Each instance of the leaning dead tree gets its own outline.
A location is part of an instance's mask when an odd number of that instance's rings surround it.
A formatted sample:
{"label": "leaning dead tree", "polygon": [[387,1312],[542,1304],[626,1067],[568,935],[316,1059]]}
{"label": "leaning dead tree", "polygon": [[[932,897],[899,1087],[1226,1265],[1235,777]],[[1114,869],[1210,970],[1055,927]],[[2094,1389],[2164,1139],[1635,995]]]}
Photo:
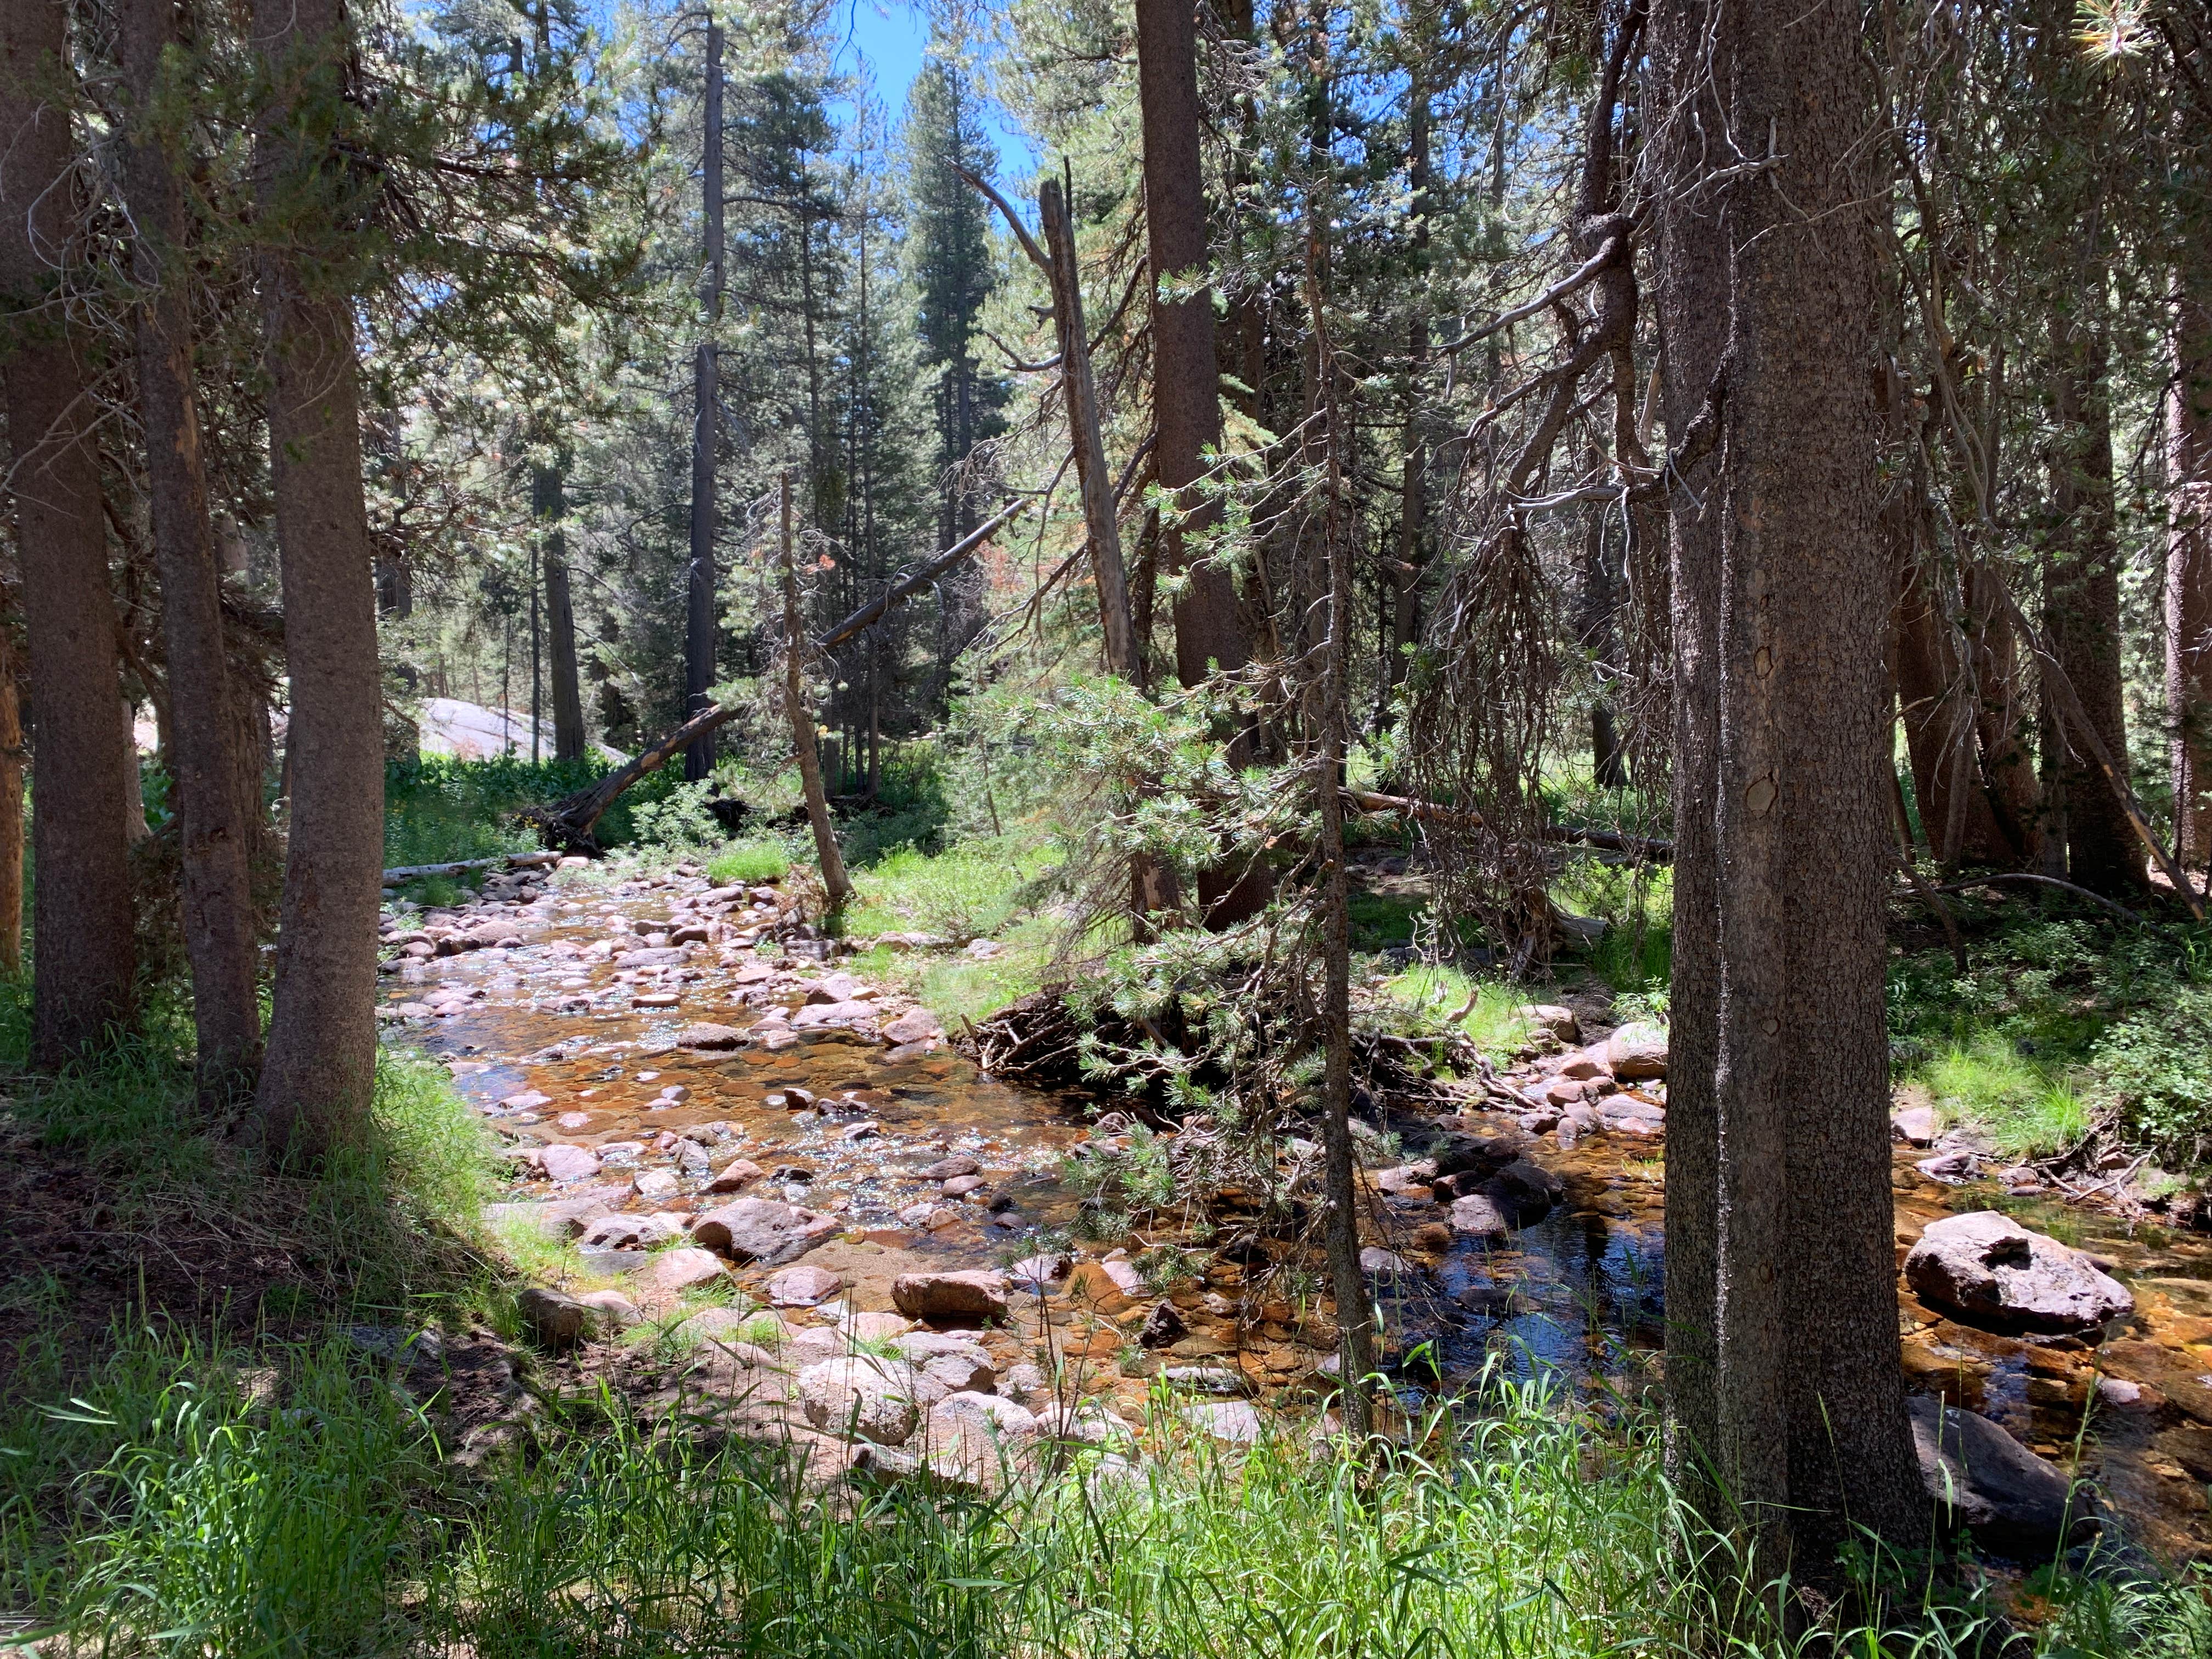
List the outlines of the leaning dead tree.
{"label": "leaning dead tree", "polygon": [[[547,846],[590,852],[599,848],[594,832],[599,821],[623,793],[704,736],[720,729],[742,712],[737,706],[718,704],[707,708],[668,733],[601,780],[557,801],[526,809],[519,816],[537,828]],[[814,653],[827,653],[860,636],[902,602],[932,586],[985,545],[990,538],[1027,510],[1030,503],[1024,500],[1010,503],[959,542],[857,610],[811,641]]]}

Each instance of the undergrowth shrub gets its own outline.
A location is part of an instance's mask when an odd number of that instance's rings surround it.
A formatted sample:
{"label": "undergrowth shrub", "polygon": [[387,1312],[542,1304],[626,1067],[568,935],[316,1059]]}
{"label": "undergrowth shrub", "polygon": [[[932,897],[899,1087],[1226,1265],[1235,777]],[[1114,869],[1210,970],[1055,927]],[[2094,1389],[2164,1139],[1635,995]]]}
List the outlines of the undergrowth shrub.
{"label": "undergrowth shrub", "polygon": [[2212,1150],[2212,986],[2195,985],[2178,988],[2169,1002],[2147,1007],[2115,1024],[2099,1040],[2094,1054],[2110,1101],[2123,1110],[2132,1130],[2148,1143],[2201,1164]]}

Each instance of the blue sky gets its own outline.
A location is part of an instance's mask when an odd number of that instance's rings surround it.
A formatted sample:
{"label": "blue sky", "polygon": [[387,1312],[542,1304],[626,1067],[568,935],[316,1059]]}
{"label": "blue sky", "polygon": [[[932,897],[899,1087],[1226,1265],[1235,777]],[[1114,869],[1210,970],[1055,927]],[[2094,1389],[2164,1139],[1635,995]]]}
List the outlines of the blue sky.
{"label": "blue sky", "polygon": [[[926,7],[890,0],[838,0],[832,26],[837,69],[855,70],[863,60],[872,72],[876,93],[895,125],[903,114],[908,87],[921,67],[929,33]],[[1018,176],[1034,165],[1032,148],[1026,137],[1006,123],[1003,112],[994,105],[987,106],[985,125],[1001,156],[1001,175]]]}

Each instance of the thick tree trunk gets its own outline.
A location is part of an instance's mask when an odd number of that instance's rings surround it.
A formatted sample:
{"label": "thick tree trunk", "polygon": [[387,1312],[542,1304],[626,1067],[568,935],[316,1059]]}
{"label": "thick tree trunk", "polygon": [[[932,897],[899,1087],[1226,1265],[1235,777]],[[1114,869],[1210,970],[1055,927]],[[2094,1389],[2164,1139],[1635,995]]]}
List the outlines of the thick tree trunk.
{"label": "thick tree trunk", "polygon": [[[1215,514],[1202,492],[1193,487],[1206,470],[1205,452],[1220,443],[1214,319],[1211,289],[1181,291],[1208,269],[1208,233],[1200,147],[1201,116],[1196,76],[1194,10],[1188,0],[1137,0],[1135,9],[1153,349],[1157,477],[1163,490],[1176,493],[1180,515],[1164,515],[1161,529],[1164,568],[1180,574],[1190,567],[1189,541],[1210,526]],[[1212,665],[1231,670],[1245,665],[1250,654],[1228,572],[1209,562],[1191,571],[1174,608],[1178,679],[1187,687],[1201,682]]]}
{"label": "thick tree trunk", "polygon": [[532,469],[533,510],[542,526],[545,605],[550,649],[550,673],[556,760],[566,761],[580,757],[586,749],[586,733],[582,705],[570,580],[562,522],[565,517],[565,477],[561,466]]}
{"label": "thick tree trunk", "polygon": [[[1197,543],[1218,516],[1199,482],[1222,437],[1212,292],[1206,286],[1182,291],[1206,274],[1209,255],[1207,216],[1200,152],[1202,113],[1197,85],[1194,10],[1190,0],[1137,0],[1135,14],[1152,335],[1155,475],[1163,491],[1173,493],[1178,511],[1161,514],[1158,556],[1162,569],[1183,580],[1173,605],[1177,680],[1187,688],[1201,683],[1212,670],[1235,672],[1251,662],[1252,647],[1231,574],[1218,562],[1198,556]],[[1201,872],[1197,884],[1201,909],[1209,927],[1226,927],[1259,912],[1273,892],[1272,872],[1257,863],[1242,870],[1223,867]],[[1251,735],[1239,732],[1230,742],[1230,761],[1241,768],[1253,760]]]}
{"label": "thick tree trunk", "polygon": [[191,973],[199,1093],[212,1106],[250,1094],[262,1047],[246,804],[240,796],[217,551],[210,514],[192,362],[185,204],[155,116],[164,50],[177,40],[173,0],[124,0],[117,16],[121,57],[132,106],[125,151],[125,177],[135,229],[134,273],[143,292],[136,321],[138,377],[171,701],[168,756],[179,815],[185,941]]}
{"label": "thick tree trunk", "polygon": [[0,7],[0,305],[20,331],[4,364],[4,384],[36,740],[35,889],[33,1063],[52,1067],[84,1054],[133,1014],[134,959],[125,813],[133,761],[118,715],[118,643],[89,402],[73,343],[65,331],[49,257],[67,241],[74,154],[68,117],[71,83],[63,6],[20,3]]}
{"label": "thick tree trunk", "polygon": [[[696,345],[685,653],[687,720],[712,709],[717,633],[715,551],[718,512],[716,488],[719,432],[718,347],[711,331],[720,324],[724,291],[722,30],[711,19],[708,23],[702,196],[708,334]],[[702,734],[685,750],[684,777],[693,782],[708,777],[714,767],[715,742],[710,731]]]}
{"label": "thick tree trunk", "polygon": [[[2051,536],[2046,572],[2046,630],[2052,647],[2100,739],[2122,766],[2127,756],[2121,641],[2118,547],[2115,514],[2107,339],[2099,321],[2078,327],[2062,316],[2054,319],[2052,406],[2055,430],[2051,464]],[[2068,875],[2080,885],[2121,897],[2147,884],[2143,851],[2118,794],[2062,723],[2063,750],[2055,751],[2063,778]]]}
{"label": "thick tree trunk", "polygon": [[257,189],[264,216],[294,226],[294,240],[263,251],[270,382],[267,409],[290,689],[289,832],[268,1047],[257,1098],[266,1146],[280,1159],[316,1159],[367,1139],[374,1073],[376,937],[382,857],[382,750],[375,593],[362,483],[358,389],[351,296],[335,289],[319,254],[337,252],[344,234],[324,137],[343,97],[349,40],[343,0],[255,0],[254,31],[271,86],[257,142]]}
{"label": "thick tree trunk", "polygon": [[[1839,0],[1662,0],[1653,10],[1653,56],[1670,123],[1661,267],[1673,434],[1711,397],[1722,426],[1714,460],[1674,501],[1678,815],[1668,1209],[1668,1382],[1674,1451],[1711,1520],[1757,1548],[1752,1583],[1784,1568],[1825,1577],[1851,1524],[1910,1541],[1926,1520],[1904,1411],[1891,1245],[1882,917],[1887,866],[1881,637],[1887,602],[1874,524],[1873,272],[1850,160],[1872,112],[1856,58],[1857,11]],[[1768,167],[1723,179],[1727,160],[1695,140],[1699,128],[1760,135]],[[1710,1468],[1730,1503],[1695,1478]]]}
{"label": "thick tree trunk", "polygon": [[2001,837],[1999,861],[2017,870],[2035,864],[2042,855],[2043,808],[2029,732],[2033,725],[2019,664],[2019,642],[1998,593],[1999,577],[1978,562],[1970,563],[1961,575],[1966,643],[1978,696],[1975,719],[1984,786]]}
{"label": "thick tree trunk", "polygon": [[0,616],[0,974],[11,978],[20,975],[22,966],[24,843],[23,790],[25,750],[20,715],[19,666],[12,617]]}
{"label": "thick tree trunk", "polygon": [[2203,870],[2212,866],[2212,276],[2201,261],[2187,272],[2176,299],[2174,387],[2169,398],[2167,460],[2170,522],[2166,562],[2166,686],[2177,859],[2185,869]]}
{"label": "thick tree trunk", "polygon": [[781,477],[781,550],[786,641],[785,696],[806,808],[830,907],[833,913],[842,908],[853,892],[831,821],[817,746],[812,710],[806,694],[805,665],[807,651],[796,580],[790,477],[787,472]]}

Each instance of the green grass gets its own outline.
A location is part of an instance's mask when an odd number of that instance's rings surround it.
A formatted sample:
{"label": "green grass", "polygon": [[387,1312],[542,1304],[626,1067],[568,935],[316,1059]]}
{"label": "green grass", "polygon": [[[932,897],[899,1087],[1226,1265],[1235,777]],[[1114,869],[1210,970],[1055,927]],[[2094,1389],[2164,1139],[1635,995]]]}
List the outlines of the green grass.
{"label": "green grass", "polygon": [[[1233,1460],[1190,1442],[1118,1479],[1096,1478],[1097,1453],[1081,1453],[1066,1474],[984,1500],[907,1486],[855,1487],[827,1502],[768,1449],[671,1425],[657,1431],[603,1395],[546,1418],[534,1455],[500,1459],[473,1480],[442,1467],[430,1424],[356,1356],[325,1345],[221,1352],[133,1331],[76,1394],[0,1418],[0,1597],[91,1650],[283,1658],[382,1653],[644,1659],[662,1654],[1109,1658],[1154,1654],[1572,1659],[1728,1650],[1744,1656],[1832,1650],[1819,1632],[1785,1641],[1761,1615],[1770,1601],[1673,1571],[1683,1549],[1725,1565],[1719,1544],[1686,1529],[1662,1474],[1656,1426],[1635,1413],[1607,1429],[1549,1385],[1491,1382],[1472,1413],[1437,1421],[1427,1456],[1311,1453],[1289,1431]],[[2049,1571],[2036,1583],[2058,1617],[2027,1635],[2023,1654],[2184,1659],[2212,1637],[2206,1604],[2182,1585],[2087,1580]],[[1849,1650],[1923,1659],[1972,1653],[1992,1608],[1916,1592],[1908,1579],[1886,1619],[1887,1640],[1844,1636]]]}
{"label": "green grass", "polygon": [[1012,835],[964,842],[934,855],[908,847],[890,853],[872,866],[854,872],[855,901],[846,919],[846,933],[858,942],[890,932],[924,932],[958,942],[995,935],[1022,913],[1025,895],[1052,865],[1053,848],[1038,838]]}
{"label": "green grass", "polygon": [[1516,1010],[1537,999],[1529,990],[1497,979],[1477,979],[1451,967],[1417,963],[1387,981],[1387,991],[1398,1000],[1440,1019],[1465,1006],[1472,994],[1474,1006],[1459,1023],[1468,1039],[1492,1060],[1502,1062],[1520,1048],[1528,1035],[1528,1025]]}
{"label": "green grass", "polygon": [[777,842],[761,841],[744,843],[714,856],[706,866],[708,877],[717,886],[781,880],[791,866],[785,847]]}
{"label": "green grass", "polygon": [[1947,1118],[1968,1122],[1989,1136],[1998,1150],[2015,1158],[2051,1155],[2078,1142],[2087,1127],[2087,1112],[2081,1096],[2070,1082],[2028,1060],[2000,1036],[1985,1030],[1965,1042],[1954,1044],[1917,1070],[1911,1079],[1925,1085]]}
{"label": "green grass", "polygon": [[1039,988],[1048,976],[1058,935],[1053,923],[1045,918],[1035,918],[1008,928],[999,939],[1006,951],[990,960],[977,960],[961,954],[903,952],[880,946],[859,952],[847,965],[863,980],[899,988],[925,1005],[950,1030],[963,1018],[980,1018]]}

